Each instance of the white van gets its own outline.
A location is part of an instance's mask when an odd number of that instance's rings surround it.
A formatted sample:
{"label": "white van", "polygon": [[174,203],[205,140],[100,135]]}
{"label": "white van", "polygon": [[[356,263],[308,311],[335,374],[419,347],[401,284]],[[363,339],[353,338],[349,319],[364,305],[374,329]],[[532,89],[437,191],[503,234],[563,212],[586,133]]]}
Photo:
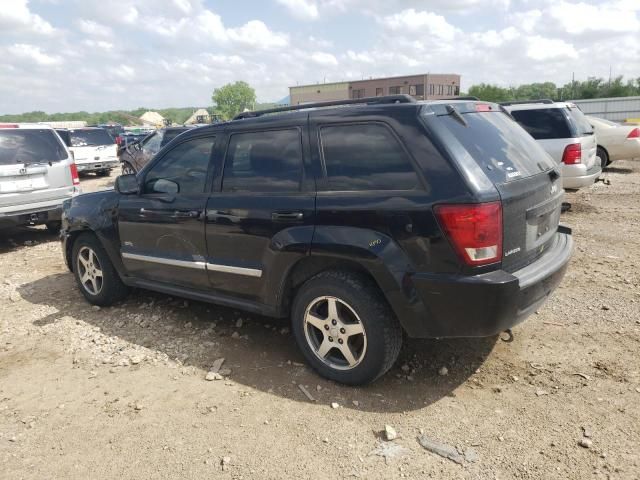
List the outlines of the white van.
{"label": "white van", "polygon": [[73,152],[79,173],[95,172],[99,175],[108,175],[111,170],[120,165],[117,153],[117,146],[116,141],[104,128],[90,127],[75,129],[57,130],[59,134],[65,142],[69,149]]}
{"label": "white van", "polygon": [[50,231],[59,231],[61,208],[64,201],[80,193],[78,173],[72,156],[59,136],[51,127],[37,124],[0,124],[0,227],[15,225],[30,225],[45,224]]}

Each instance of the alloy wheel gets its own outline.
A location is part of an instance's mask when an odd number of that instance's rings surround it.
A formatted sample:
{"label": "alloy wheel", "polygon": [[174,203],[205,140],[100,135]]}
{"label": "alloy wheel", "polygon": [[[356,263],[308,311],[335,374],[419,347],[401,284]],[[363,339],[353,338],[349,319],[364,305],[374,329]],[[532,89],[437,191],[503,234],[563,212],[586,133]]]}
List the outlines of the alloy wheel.
{"label": "alloy wheel", "polygon": [[95,296],[101,292],[103,285],[103,273],[102,268],[95,252],[89,246],[84,246],[78,251],[77,264],[78,277],[84,289],[90,294]]}
{"label": "alloy wheel", "polygon": [[342,300],[331,296],[323,296],[315,299],[308,305],[304,317],[304,331],[306,340],[313,353],[325,364],[331,368],[339,370],[350,370],[361,363],[366,353],[367,343],[365,328],[360,318],[352,307]]}

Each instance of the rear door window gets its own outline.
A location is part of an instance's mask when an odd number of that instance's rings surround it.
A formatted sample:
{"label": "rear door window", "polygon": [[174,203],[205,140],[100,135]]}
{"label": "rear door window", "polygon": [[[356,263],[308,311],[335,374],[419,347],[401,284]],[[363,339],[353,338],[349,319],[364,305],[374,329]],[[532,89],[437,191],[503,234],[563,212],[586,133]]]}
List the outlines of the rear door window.
{"label": "rear door window", "polygon": [[300,129],[292,129],[232,134],[228,147],[224,166],[223,191],[276,192],[290,192],[299,191],[302,177],[302,146]]}
{"label": "rear door window", "polygon": [[524,110],[515,110],[511,112],[512,115],[533,138],[537,140],[551,139],[570,138],[573,136],[570,130],[569,123],[565,109],[559,108],[544,108],[546,109]]}
{"label": "rear door window", "polygon": [[56,162],[63,160],[67,158],[67,151],[54,131],[49,129],[0,129],[0,165],[26,164]]}
{"label": "rear door window", "polygon": [[188,129],[172,129],[170,130],[166,130],[164,134],[164,136],[162,140],[162,146],[166,145],[167,144],[176,137],[187,130]]}
{"label": "rear door window", "polygon": [[482,168],[490,179],[497,184],[530,176],[546,171],[554,167],[555,163],[542,147],[513,120],[503,113],[498,111],[482,113],[466,113],[461,116],[465,119],[466,126],[451,115],[438,116],[448,129]]}
{"label": "rear door window", "polygon": [[579,136],[587,135],[591,135],[594,133],[593,128],[587,118],[579,108],[575,107],[567,107],[569,114],[573,120],[576,126],[577,132]]}
{"label": "rear door window", "polygon": [[327,126],[320,129],[322,151],[329,190],[336,191],[384,190],[410,190],[418,188],[420,183],[409,157],[389,128],[381,123],[358,124]]}
{"label": "rear door window", "polygon": [[115,141],[107,131],[103,129],[92,129],[90,130],[70,130],[70,136],[71,146],[75,147],[90,146],[98,146],[115,144]]}

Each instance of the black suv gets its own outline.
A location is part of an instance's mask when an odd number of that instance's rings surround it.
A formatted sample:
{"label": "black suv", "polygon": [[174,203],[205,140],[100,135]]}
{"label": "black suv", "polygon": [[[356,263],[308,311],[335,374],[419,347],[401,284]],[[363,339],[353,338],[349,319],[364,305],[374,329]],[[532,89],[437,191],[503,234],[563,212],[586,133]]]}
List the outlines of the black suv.
{"label": "black suv", "polygon": [[63,252],[84,296],[94,305],[110,305],[123,298],[131,285],[271,316],[290,317],[296,340],[308,362],[323,376],[351,385],[371,382],[391,368],[399,353],[404,332],[410,337],[492,336],[520,322],[540,306],[562,279],[573,249],[569,229],[559,226],[563,191],[557,166],[527,133],[497,105],[473,101],[416,102],[404,95],[290,107],[241,114],[232,121],[196,129],[178,136],[136,175],[119,176],[115,190],[85,194],[65,203],[63,218]]}

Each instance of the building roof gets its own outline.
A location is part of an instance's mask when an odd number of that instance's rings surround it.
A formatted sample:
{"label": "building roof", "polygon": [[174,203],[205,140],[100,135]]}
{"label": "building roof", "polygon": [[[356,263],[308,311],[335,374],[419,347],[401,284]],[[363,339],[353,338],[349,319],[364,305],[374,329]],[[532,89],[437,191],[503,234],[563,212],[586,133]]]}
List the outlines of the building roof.
{"label": "building roof", "polygon": [[341,85],[353,83],[374,81],[383,80],[388,80],[405,78],[423,76],[461,76],[460,74],[454,73],[416,73],[414,74],[410,74],[393,76],[383,77],[375,77],[360,79],[349,79],[342,81],[338,82],[316,83],[292,86],[291,89],[297,88],[318,86],[331,85]]}

